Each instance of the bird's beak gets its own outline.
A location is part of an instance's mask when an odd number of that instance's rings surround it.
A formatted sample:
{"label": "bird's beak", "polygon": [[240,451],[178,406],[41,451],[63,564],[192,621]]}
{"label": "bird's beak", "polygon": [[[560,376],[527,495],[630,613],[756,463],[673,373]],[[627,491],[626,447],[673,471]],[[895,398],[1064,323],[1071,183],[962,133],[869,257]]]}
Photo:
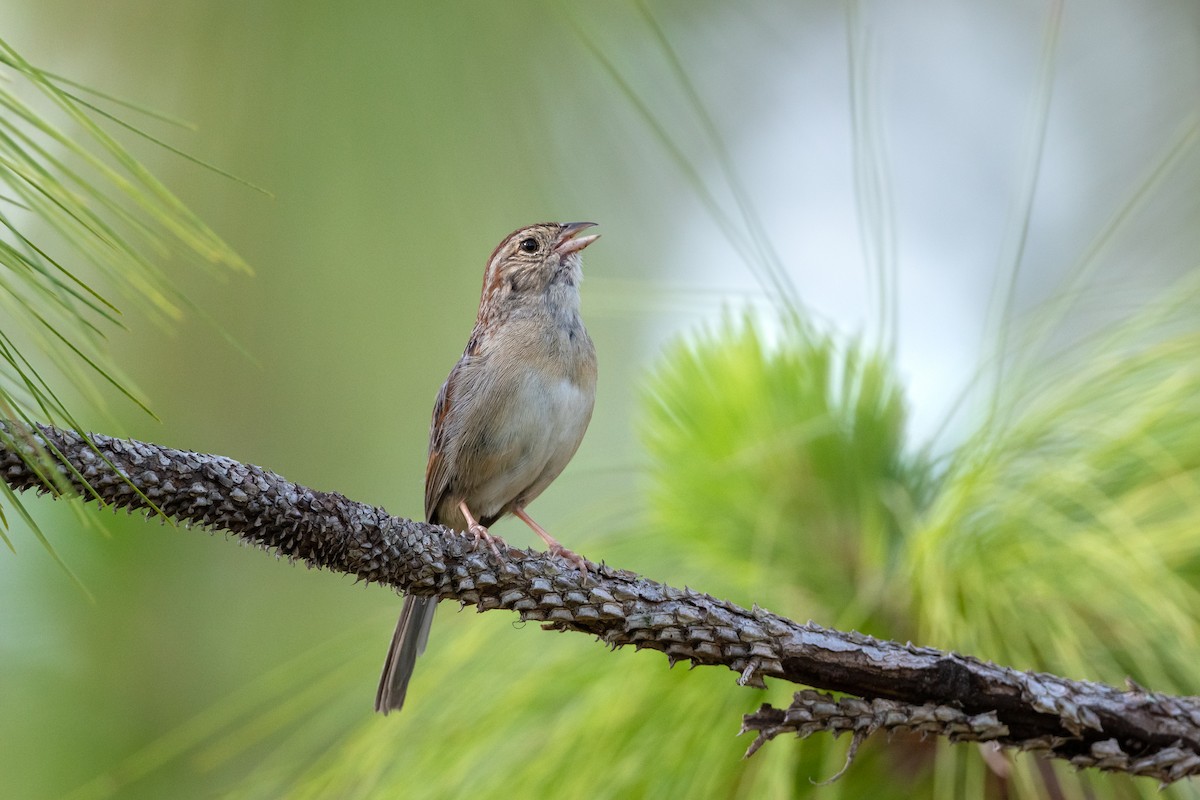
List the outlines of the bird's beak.
{"label": "bird's beak", "polygon": [[597,224],[590,222],[577,222],[564,224],[553,251],[561,257],[580,251],[599,238],[598,234],[580,237],[576,236],[581,232]]}

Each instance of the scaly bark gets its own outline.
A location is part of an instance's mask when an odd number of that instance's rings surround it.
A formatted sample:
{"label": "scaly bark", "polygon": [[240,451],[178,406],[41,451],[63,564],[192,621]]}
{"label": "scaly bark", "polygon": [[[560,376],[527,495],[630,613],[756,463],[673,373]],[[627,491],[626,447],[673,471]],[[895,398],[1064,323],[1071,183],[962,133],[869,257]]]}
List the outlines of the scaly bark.
{"label": "scaly bark", "polygon": [[[12,489],[77,495],[106,505],[161,514],[183,523],[227,531],[287,558],[413,593],[476,606],[479,611],[506,608],[549,629],[587,632],[613,647],[629,645],[663,652],[670,660],[725,667],[739,673],[739,684],[760,686],[766,676],[856,696],[839,699],[813,691],[798,691],[791,708],[780,710],[767,706],[744,718],[743,729],[759,732],[750,753],[779,733],[851,732],[857,741],[878,730],[914,730],[958,740],[989,741],[1064,758],[1076,765],[1154,777],[1165,783],[1200,773],[1200,698],[1169,696],[1005,668],[971,657],[798,623],[757,607],[746,609],[692,590],[672,587],[608,566],[593,567],[586,581],[570,563],[537,552],[510,550],[499,564],[487,548],[474,549],[472,537],[420,522],[394,517],[384,510],[295,484],[272,472],[225,457],[178,450],[151,443],[0,422],[0,474]],[[38,451],[46,453],[58,474],[48,479]]]}

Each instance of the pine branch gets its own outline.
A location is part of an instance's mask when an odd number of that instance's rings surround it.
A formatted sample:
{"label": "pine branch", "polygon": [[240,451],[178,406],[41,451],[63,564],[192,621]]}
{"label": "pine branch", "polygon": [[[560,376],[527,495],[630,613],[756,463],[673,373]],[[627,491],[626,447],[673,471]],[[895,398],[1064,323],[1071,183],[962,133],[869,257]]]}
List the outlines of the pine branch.
{"label": "pine branch", "polygon": [[[813,691],[799,691],[788,710],[765,707],[743,719],[743,729],[759,732],[747,755],[780,733],[851,732],[857,742],[876,731],[912,730],[959,740],[985,741],[1044,753],[1081,766],[1153,777],[1166,784],[1200,772],[1200,698],[1170,696],[1006,668],[971,657],[798,623],[756,607],[749,610],[686,588],[675,588],[603,565],[593,566],[586,581],[569,562],[542,553],[509,550],[498,564],[487,548],[473,549],[473,538],[437,526],[390,516],[385,510],[292,483],[272,472],[226,458],[100,435],[87,437],[52,427],[0,422],[0,473],[12,489],[77,495],[104,505],[161,514],[183,523],[227,532],[293,560],[414,593],[476,606],[479,611],[508,608],[548,629],[589,633],[614,648],[627,645],[664,652],[670,661],[728,668],[739,673],[738,684],[762,687],[766,676],[856,696],[839,699]],[[38,451],[50,454],[59,477],[49,481]]]}

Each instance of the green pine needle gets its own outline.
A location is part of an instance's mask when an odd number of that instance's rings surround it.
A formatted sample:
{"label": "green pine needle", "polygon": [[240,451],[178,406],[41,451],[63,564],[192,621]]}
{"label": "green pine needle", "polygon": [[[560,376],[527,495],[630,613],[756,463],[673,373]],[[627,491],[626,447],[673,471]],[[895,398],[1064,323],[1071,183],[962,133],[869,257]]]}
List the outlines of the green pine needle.
{"label": "green pine needle", "polygon": [[[106,329],[122,327],[120,304],[132,303],[160,319],[177,320],[187,305],[159,264],[170,254],[183,255],[202,268],[249,271],[248,265],[103,128],[102,123],[114,123],[222,175],[231,176],[177,150],[96,104],[103,101],[161,119],[167,118],[33,66],[6,42],[0,40],[0,194],[14,212],[0,214],[0,305],[4,310],[4,329],[0,331],[0,413],[5,419],[50,422],[83,431],[52,382],[61,381],[97,408],[104,408],[111,391],[153,416],[148,404],[120,373],[104,348]],[[7,491],[0,499],[0,535],[8,546],[6,506],[14,507],[49,553],[55,550],[16,497]],[[42,455],[30,456],[48,484],[65,490],[66,482]],[[96,274],[111,290],[101,294],[88,274]],[[82,99],[81,91],[86,91],[98,102]],[[58,378],[44,375],[50,365]]]}

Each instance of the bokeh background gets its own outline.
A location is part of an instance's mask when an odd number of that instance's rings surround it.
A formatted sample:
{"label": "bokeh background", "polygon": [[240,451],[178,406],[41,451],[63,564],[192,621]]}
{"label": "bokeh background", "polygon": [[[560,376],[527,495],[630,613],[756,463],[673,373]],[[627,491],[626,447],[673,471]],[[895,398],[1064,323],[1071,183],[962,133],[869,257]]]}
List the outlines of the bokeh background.
{"label": "bokeh background", "polygon": [[[160,420],[112,394],[109,407],[74,406],[84,426],[260,464],[302,483],[419,516],[429,409],[472,324],[484,259],[502,235],[534,220],[596,220],[604,237],[585,257],[584,312],[602,363],[596,416],[577,458],[533,510],[564,543],[595,559],[806,619],[967,649],[1023,667],[1077,667],[1072,676],[1118,681],[1146,654],[1125,650],[1109,664],[979,635],[954,637],[945,616],[919,616],[941,589],[943,560],[924,551],[895,576],[888,554],[905,532],[954,530],[954,514],[929,508],[933,481],[989,419],[989,443],[1007,430],[994,402],[1020,393],[994,371],[997,348],[1019,365],[1114,328],[1193,276],[1200,247],[1200,165],[1195,132],[1200,106],[1200,8],[1190,0],[1134,5],[1098,0],[1047,2],[817,3],[261,3],[7,0],[3,38],[41,67],[196,123],[194,132],[121,113],[172,144],[270,191],[270,198],[113,127],[113,131],[253,267],[255,275],[214,275],[165,258],[173,279],[201,310],[166,328],[130,307],[109,349]],[[814,788],[840,766],[845,743],[777,741],[746,762],[738,714],[788,698],[788,687],[746,691],[721,670],[667,671],[661,656],[609,651],[579,636],[549,636],[503,615],[442,610],[403,714],[384,719],[371,714],[372,693],[401,600],[389,590],[290,565],[216,535],[121,517],[88,528],[68,506],[30,498],[28,506],[90,598],[10,514],[15,552],[0,557],[0,776],[10,797],[174,797],[731,796],[971,794],[995,784],[974,749],[871,743],[842,783]],[[758,396],[729,376],[776,345],[791,354],[771,367],[795,375],[813,352],[852,353],[851,340],[881,357],[884,433],[856,442],[911,508],[850,494],[851,515],[803,504],[799,512],[838,519],[795,545],[792,586],[773,546],[791,523],[788,484],[721,499],[742,458],[801,473],[810,464],[757,458],[733,440],[715,449],[688,445],[740,413],[762,422],[779,408],[732,410],[714,402],[697,430],[675,430],[663,404],[686,403],[698,384]],[[1093,777],[1054,788],[1114,797],[1154,793],[1154,784]],[[973,592],[1012,597],[1001,570],[946,581],[969,610]],[[1166,691],[1200,692],[1194,670],[1177,664],[1150,673]],[[1169,643],[1183,662],[1198,643],[1187,597]],[[689,385],[692,355],[719,350],[729,371]],[[1033,765],[1007,789],[1037,797],[1055,782]],[[1111,577],[1082,569],[1073,596],[1108,588]],[[508,521],[498,531],[520,545],[534,537]],[[842,546],[866,528],[879,529],[871,547]],[[1021,350],[1022,334],[1046,324],[1037,348]],[[756,523],[775,537],[755,551]],[[697,479],[672,485],[673,470]]]}

